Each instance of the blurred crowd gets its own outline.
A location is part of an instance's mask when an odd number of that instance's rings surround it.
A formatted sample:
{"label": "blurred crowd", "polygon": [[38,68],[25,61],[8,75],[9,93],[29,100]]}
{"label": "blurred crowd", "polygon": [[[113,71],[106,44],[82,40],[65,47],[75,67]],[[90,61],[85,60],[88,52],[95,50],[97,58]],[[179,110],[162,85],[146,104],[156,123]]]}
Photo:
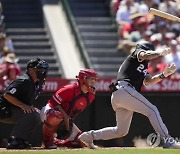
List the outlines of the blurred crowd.
{"label": "blurred crowd", "polygon": [[118,51],[124,51],[128,54],[133,51],[136,44],[140,41],[144,40],[152,42],[155,46],[156,50],[160,50],[166,46],[170,47],[172,49],[172,53],[164,57],[160,57],[151,61],[149,65],[149,73],[154,74],[163,70],[166,65],[167,64],[172,62],[176,64],[177,68],[176,75],[179,79],[180,67],[180,23],[172,21],[156,16],[149,14],[149,8],[153,8],[169,13],[178,17],[180,17],[180,0],[110,0],[110,9],[112,17],[114,20],[114,24],[118,30],[118,36],[119,42],[118,47]]}
{"label": "blurred crowd", "polygon": [[10,80],[11,81],[15,79],[17,77],[21,75],[21,69],[18,64],[18,60],[19,60],[16,55],[12,40],[11,39],[6,33],[6,29],[4,21],[5,16],[3,14],[3,7],[0,1],[0,79],[6,80]]}

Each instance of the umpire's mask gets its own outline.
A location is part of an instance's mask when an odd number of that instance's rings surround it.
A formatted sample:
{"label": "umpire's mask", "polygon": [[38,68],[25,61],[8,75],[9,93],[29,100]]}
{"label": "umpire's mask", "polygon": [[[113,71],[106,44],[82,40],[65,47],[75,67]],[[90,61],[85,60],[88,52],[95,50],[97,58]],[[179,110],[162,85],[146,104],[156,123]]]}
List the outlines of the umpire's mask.
{"label": "umpire's mask", "polygon": [[27,64],[27,71],[29,67],[30,68],[35,68],[36,70],[36,74],[38,79],[41,80],[45,79],[47,75],[49,66],[47,62],[38,58],[35,60],[30,60]]}
{"label": "umpire's mask", "polygon": [[48,69],[49,67],[47,62],[43,60],[40,60],[36,67],[36,71],[37,77],[39,80],[42,80],[47,77]]}

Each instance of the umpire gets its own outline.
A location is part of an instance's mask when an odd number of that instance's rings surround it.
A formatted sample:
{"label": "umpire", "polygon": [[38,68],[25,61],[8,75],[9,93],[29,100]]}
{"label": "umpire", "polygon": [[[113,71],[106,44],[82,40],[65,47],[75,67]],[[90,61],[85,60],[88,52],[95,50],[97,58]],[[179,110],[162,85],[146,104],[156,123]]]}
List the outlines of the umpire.
{"label": "umpire", "polygon": [[31,145],[28,141],[28,139],[33,133],[37,127],[41,122],[38,109],[32,106],[33,103],[38,97],[43,90],[43,86],[48,70],[49,67],[47,62],[38,58],[35,60],[30,60],[27,64],[27,68],[26,73],[21,76],[13,81],[5,90],[3,94],[0,98],[0,122],[6,123],[15,124],[15,125],[10,135],[6,149],[24,149],[31,148]]}

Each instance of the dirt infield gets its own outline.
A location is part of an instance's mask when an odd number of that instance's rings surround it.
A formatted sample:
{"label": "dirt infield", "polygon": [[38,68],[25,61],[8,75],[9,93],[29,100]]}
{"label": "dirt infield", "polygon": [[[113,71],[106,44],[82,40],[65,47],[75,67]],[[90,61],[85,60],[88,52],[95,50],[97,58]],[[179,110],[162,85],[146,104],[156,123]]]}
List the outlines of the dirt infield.
{"label": "dirt infield", "polygon": [[146,148],[128,147],[115,147],[111,148],[99,148],[94,150],[86,148],[76,149],[69,149],[65,148],[51,149],[48,150],[48,149],[37,148],[25,150],[7,150],[4,148],[0,148],[0,154],[37,154],[138,154],[136,153],[141,154],[178,154],[180,153],[180,149],[164,149],[160,147],[156,148]]}
{"label": "dirt infield", "polygon": [[[0,153],[3,151],[72,151],[87,150],[91,150],[93,149],[85,148],[78,148],[74,149],[76,148],[72,149],[68,148],[64,148],[60,147],[62,148],[52,149],[45,149],[41,147],[34,147],[30,149],[12,149],[0,148]],[[94,150],[107,150],[105,149],[109,150],[112,149],[113,151],[113,149],[117,150],[117,149],[121,150],[136,149],[164,149],[161,147],[152,148],[150,147],[142,147],[144,148],[136,147],[108,147],[110,148],[106,147],[99,147],[96,149]]]}

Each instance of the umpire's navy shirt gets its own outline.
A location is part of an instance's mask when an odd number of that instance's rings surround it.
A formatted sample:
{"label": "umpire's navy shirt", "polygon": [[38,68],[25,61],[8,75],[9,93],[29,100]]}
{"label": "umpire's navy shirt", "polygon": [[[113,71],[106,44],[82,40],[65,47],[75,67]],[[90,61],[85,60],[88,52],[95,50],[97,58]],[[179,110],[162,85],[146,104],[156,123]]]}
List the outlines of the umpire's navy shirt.
{"label": "umpire's navy shirt", "polygon": [[[38,97],[41,90],[42,86],[40,86],[38,82],[34,83],[31,77],[28,73],[25,73],[25,74],[19,77],[10,83],[10,84],[6,89],[4,93],[8,94],[16,98],[22,102],[23,103],[28,105],[32,105],[33,101]],[[12,105],[14,104],[9,103],[2,95],[0,99],[1,99],[0,101],[6,102],[7,103]]]}

